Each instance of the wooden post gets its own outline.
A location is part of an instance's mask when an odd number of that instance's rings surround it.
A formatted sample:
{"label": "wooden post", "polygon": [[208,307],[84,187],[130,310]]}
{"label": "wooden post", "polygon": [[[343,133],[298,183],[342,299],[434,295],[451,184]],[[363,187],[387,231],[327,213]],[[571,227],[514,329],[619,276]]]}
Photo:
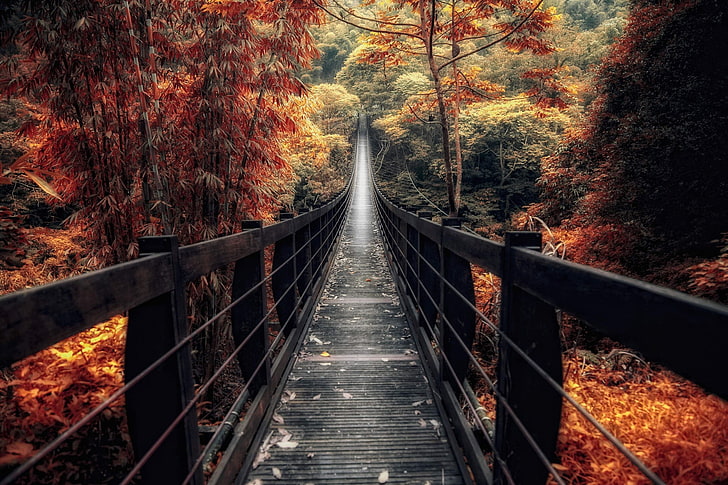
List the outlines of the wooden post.
{"label": "wooden post", "polygon": [[[541,234],[533,232],[511,232],[506,234],[502,283],[502,300],[500,328],[503,332],[558,383],[562,383],[561,355],[559,329],[554,309],[513,284],[511,275],[513,266],[511,254],[514,248],[520,247],[541,251]],[[554,461],[560,421],[562,397],[537,374],[502,338],[499,347],[500,356],[497,371],[499,392],[510,406],[549,460]],[[511,477],[518,484],[544,485],[548,473],[543,464],[503,406],[502,401],[498,399],[495,443],[496,451],[505,462]],[[509,483],[499,462],[496,459],[494,472],[496,484]]]}
{"label": "wooden post", "polygon": [[[266,363],[256,375],[252,374],[264,358],[269,347],[269,332],[267,318],[254,334],[244,348],[238,355],[238,361],[244,380],[251,383],[249,389],[252,396],[256,395],[262,386],[270,381],[271,366],[270,359],[266,359]],[[265,317],[267,310],[267,301],[265,285],[261,284],[256,290],[231,309],[231,320],[233,339],[236,347],[242,343]],[[233,301],[237,299],[263,281],[265,274],[264,251],[261,246],[260,250],[235,262],[232,289],[232,297]],[[242,230],[261,230],[263,226],[262,221],[252,220],[243,222]]]}
{"label": "wooden post", "polygon": [[[466,352],[471,350],[475,334],[476,316],[474,310],[467,305],[466,301],[474,305],[475,300],[472,273],[469,261],[446,249],[443,244],[441,259],[441,275],[455,290],[444,284],[442,292],[442,314],[468,348],[464,349],[457,341],[448,326],[443,323],[441,336],[443,344],[443,350],[453,368],[454,374],[451,374],[449,368],[444,364],[442,368],[443,380],[465,380],[470,360]],[[442,218],[443,229],[447,227],[460,228],[462,221],[458,218],[448,218]]]}
{"label": "wooden post", "polygon": [[[308,224],[297,231],[295,237],[295,249],[297,253],[296,260],[296,274],[299,275],[297,282],[298,291],[301,298],[301,306],[305,304],[306,300],[312,295],[312,286],[311,282],[312,278],[311,253],[311,234],[310,225]],[[301,209],[301,213],[308,213],[308,209]]]}
{"label": "wooden post", "polygon": [[312,276],[317,283],[321,275],[323,258],[322,250],[322,239],[320,231],[321,229],[321,221],[320,216],[311,221],[310,229],[311,233],[311,240],[310,244],[311,260]]}
{"label": "wooden post", "polygon": [[[272,290],[280,325],[282,330],[287,337],[297,325],[296,310],[296,289],[295,285],[296,273],[294,253],[295,241],[294,232],[291,233],[275,243],[272,271],[275,272],[272,277]],[[293,219],[293,213],[281,213],[279,218],[283,221]]]}
{"label": "wooden post", "polygon": [[331,210],[324,215],[320,218],[321,230],[321,261],[323,265],[329,258],[329,250],[331,242],[329,238],[330,238],[331,229],[330,225],[331,215]]}
{"label": "wooden post", "polygon": [[[173,290],[129,310],[129,314],[125,355],[125,381],[129,381],[145,370],[156,360],[187,336],[185,284],[181,277],[178,252],[178,242],[176,236],[144,237],[139,240],[140,257],[158,253],[170,253],[174,282]],[[184,346],[173,356],[128,391],[125,398],[130,433],[135,454],[138,460],[148,451],[194,397],[194,387],[190,348],[189,344]],[[196,413],[193,407],[186,417],[157,449],[141,470],[141,484],[182,483],[200,454],[200,446]],[[198,470],[193,479],[193,483],[202,484],[202,472]]]}
{"label": "wooden post", "polygon": [[407,267],[405,272],[407,283],[407,293],[413,297],[411,298],[417,298],[419,274],[419,268],[418,263],[419,259],[418,255],[419,237],[419,233],[415,227],[405,223],[406,231],[406,245],[405,250]]}
{"label": "wooden post", "polygon": [[[418,302],[420,310],[419,319],[419,326],[425,328],[431,338],[434,336],[435,324],[437,316],[440,285],[438,278],[438,273],[431,268],[440,269],[440,254],[438,246],[435,242],[420,234],[418,246],[420,256],[418,263],[419,282],[418,289]],[[432,212],[428,211],[422,211],[417,215],[424,219],[431,220],[432,216]]]}
{"label": "wooden post", "polygon": [[[407,265],[407,224],[404,218],[397,217],[397,238],[398,250],[396,256],[397,259],[401,268],[402,273],[400,276],[404,281],[406,277]],[[406,291],[406,283],[403,287]]]}

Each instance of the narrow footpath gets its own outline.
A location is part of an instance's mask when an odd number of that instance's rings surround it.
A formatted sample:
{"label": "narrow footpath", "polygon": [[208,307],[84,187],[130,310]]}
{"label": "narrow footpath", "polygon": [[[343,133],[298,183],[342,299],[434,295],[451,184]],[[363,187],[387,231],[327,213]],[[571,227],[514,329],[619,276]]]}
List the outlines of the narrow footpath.
{"label": "narrow footpath", "polygon": [[356,176],[352,202],[336,258],[322,297],[262,443],[249,475],[238,477],[238,484],[444,484],[464,484],[461,461],[452,449],[407,322],[401,307],[385,257],[376,221],[369,167],[370,151],[367,134],[361,129],[356,150]]}

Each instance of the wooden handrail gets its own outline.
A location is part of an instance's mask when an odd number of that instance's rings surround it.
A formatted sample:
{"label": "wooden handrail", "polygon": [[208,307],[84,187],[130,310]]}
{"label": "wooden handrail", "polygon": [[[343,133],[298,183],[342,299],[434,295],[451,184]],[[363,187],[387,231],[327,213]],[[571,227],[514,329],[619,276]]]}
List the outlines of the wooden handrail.
{"label": "wooden handrail", "polygon": [[[728,306],[710,301],[656,285],[523,249],[514,249],[513,283],[562,311],[576,316],[607,335],[641,352],[656,362],[669,367],[724,399],[728,399],[728,381],[723,375],[722,343],[728,340]],[[444,226],[395,206],[377,190],[377,196],[382,208],[429,240],[499,277],[503,276],[504,245],[454,228]]]}
{"label": "wooden handrail", "polygon": [[[0,368],[9,365],[119,314],[129,313],[124,379],[128,383],[137,376],[145,374],[136,384],[125,391],[128,423],[136,458],[142,473],[141,483],[181,482],[191,472],[193,484],[203,483],[198,461],[201,457],[196,412],[183,410],[195,399],[185,306],[187,283],[234,262],[233,299],[237,299],[252,285],[258,285],[255,291],[232,308],[233,339],[236,346],[248,340],[246,351],[236,354],[244,380],[251,382],[248,390],[258,404],[266,407],[300,339],[298,323],[308,321],[315,307],[315,301],[323,286],[323,279],[333,259],[331,251],[343,225],[352,185],[350,180],[345,189],[331,203],[269,226],[245,224],[241,233],[178,248],[175,236],[143,238],[140,242],[141,257],[137,260],[0,297]],[[274,299],[279,316],[288,322],[285,332],[289,339],[275,356],[267,352],[268,332],[265,284],[273,273]],[[52,445],[12,472],[9,483],[53,449]],[[263,255],[268,246],[277,247],[272,270],[266,271]],[[245,420],[245,427],[256,428],[264,415],[257,410]],[[177,418],[182,420],[164,439],[160,438]],[[245,441],[235,439],[234,454],[244,448]],[[295,252],[314,256],[314,266]],[[226,464],[220,471],[230,472]],[[262,365],[262,373],[253,372]]]}
{"label": "wooden handrail", "polygon": [[[449,226],[446,219],[440,224],[431,221],[431,213],[415,214],[391,204],[375,185],[376,203],[388,253],[405,312],[412,323],[426,362],[438,379],[439,390],[474,475],[484,483],[543,484],[555,457],[562,401],[560,336],[554,309],[574,315],[606,335],[644,354],[648,359],[666,366],[724,399],[728,399],[728,382],[724,375],[723,347],[728,338],[728,307],[662,287],[541,254],[541,233],[508,233],[504,245]],[[469,309],[475,309],[469,265],[476,265],[501,278],[502,295],[497,383],[498,409],[493,444],[497,454],[492,477],[472,431],[461,423],[460,397],[455,392],[465,380],[476,320],[467,316]],[[653,473],[634,457],[628,457],[647,474]],[[459,346],[452,344],[451,330],[457,331]]]}
{"label": "wooden handrail", "polygon": [[[5,367],[110,318],[171,290],[173,285],[171,259],[161,254],[117,265],[32,288],[0,296],[0,367]],[[328,204],[294,218],[264,227],[261,232],[247,231],[182,247],[179,251],[182,280],[188,282],[271,245],[323,217],[340,205],[347,196],[346,190]]]}

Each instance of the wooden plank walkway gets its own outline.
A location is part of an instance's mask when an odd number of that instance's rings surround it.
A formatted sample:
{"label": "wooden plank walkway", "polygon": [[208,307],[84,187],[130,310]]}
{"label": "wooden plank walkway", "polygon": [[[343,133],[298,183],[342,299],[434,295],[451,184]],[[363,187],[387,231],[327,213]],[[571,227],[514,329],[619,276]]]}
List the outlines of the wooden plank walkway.
{"label": "wooden plank walkway", "polygon": [[378,484],[469,484],[463,477],[463,463],[451,445],[408,325],[401,308],[386,260],[375,219],[368,168],[369,148],[363,134],[358,141],[357,171],[352,204],[335,261],[321,300],[268,428],[262,433],[254,468],[238,477],[237,484]]}

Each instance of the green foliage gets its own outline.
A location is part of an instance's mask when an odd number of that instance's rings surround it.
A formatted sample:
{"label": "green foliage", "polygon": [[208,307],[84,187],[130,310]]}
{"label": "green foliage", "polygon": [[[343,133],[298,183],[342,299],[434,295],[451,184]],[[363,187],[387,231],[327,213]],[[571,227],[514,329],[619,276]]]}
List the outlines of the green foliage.
{"label": "green foliage", "polygon": [[[538,197],[535,183],[540,174],[540,160],[554,150],[558,143],[560,135],[569,123],[569,116],[555,110],[547,117],[542,117],[532,110],[527,99],[521,97],[507,100],[477,103],[464,110],[462,116],[462,133],[464,141],[464,179],[469,187],[487,187],[474,192],[481,192],[479,204],[486,204],[493,219],[502,223],[508,221],[511,215],[529,204],[536,202]],[[463,208],[471,211],[470,204],[465,203]]]}
{"label": "green foliage", "polygon": [[393,84],[400,74],[407,71],[403,66],[390,66],[383,62],[376,64],[361,63],[358,59],[373,48],[366,44],[361,44],[355,48],[347,58],[342,68],[336,76],[336,82],[346,87],[348,91],[358,96],[366,112],[375,117],[380,116],[395,105],[392,101],[392,90]]}
{"label": "green foliage", "polygon": [[349,93],[344,86],[337,84],[319,84],[312,87],[310,96],[318,108],[312,115],[313,119],[325,134],[339,134],[345,136],[351,135],[354,125],[354,119],[360,107],[360,101],[357,96]]}
{"label": "green foliage", "polygon": [[358,32],[346,25],[338,22],[329,22],[322,25],[312,27],[311,31],[317,48],[320,52],[320,57],[313,60],[311,68],[303,72],[301,79],[308,84],[332,83],[343,66],[346,59],[356,46],[357,42]]}

